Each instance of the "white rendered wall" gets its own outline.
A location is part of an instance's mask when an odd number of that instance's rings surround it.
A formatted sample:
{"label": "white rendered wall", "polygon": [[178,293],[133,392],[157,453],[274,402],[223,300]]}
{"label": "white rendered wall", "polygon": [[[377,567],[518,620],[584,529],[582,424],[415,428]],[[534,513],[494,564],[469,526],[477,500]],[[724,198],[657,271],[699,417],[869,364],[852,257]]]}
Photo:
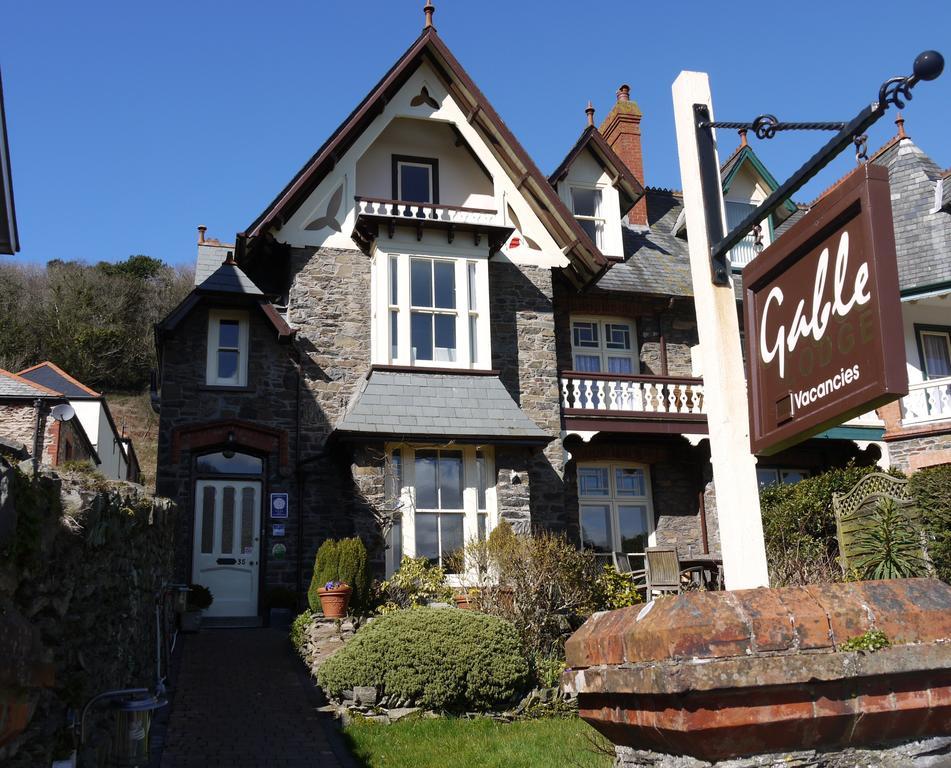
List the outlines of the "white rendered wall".
{"label": "white rendered wall", "polygon": [[112,480],[125,479],[124,467],[125,463],[124,457],[102,403],[97,400],[71,400],[70,404],[74,409],[87,436],[94,446],[101,462],[97,469],[105,477]]}

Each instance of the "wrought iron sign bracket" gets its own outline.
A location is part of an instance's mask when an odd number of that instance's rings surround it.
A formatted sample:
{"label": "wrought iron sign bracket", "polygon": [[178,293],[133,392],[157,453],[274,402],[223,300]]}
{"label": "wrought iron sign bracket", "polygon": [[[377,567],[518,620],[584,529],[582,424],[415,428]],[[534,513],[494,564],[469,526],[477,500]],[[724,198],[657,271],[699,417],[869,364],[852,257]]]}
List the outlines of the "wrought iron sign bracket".
{"label": "wrought iron sign bracket", "polygon": [[[751,123],[711,122],[706,105],[694,105],[697,142],[700,160],[702,189],[711,249],[711,279],[715,285],[729,285],[728,253],[758,224],[774,212],[884,115],[890,104],[902,109],[912,98],[912,90],[918,82],[935,80],[943,72],[944,58],[938,51],[929,50],[915,58],[912,75],[893,77],[885,81],[879,89],[878,100],[863,108],[852,120],[845,122],[781,123],[774,115],[760,115]],[[721,183],[716,161],[715,144],[712,132],[714,128],[752,130],[759,139],[772,139],[777,132],[792,130],[834,130],[838,133],[724,237],[719,207],[719,190],[712,185]]]}

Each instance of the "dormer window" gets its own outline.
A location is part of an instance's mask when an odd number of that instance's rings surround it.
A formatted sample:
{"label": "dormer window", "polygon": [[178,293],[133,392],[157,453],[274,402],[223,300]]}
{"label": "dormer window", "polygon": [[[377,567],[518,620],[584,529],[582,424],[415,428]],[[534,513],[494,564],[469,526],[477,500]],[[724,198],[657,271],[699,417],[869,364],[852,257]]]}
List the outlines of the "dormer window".
{"label": "dormer window", "polygon": [[247,385],[248,336],[248,316],[246,312],[226,311],[210,311],[209,316],[206,371],[206,384],[217,386],[238,386],[242,387]]}
{"label": "dormer window", "polygon": [[422,203],[439,203],[438,175],[438,160],[431,158],[427,158],[393,155],[392,163],[393,183],[393,198],[400,201]]}
{"label": "dormer window", "polygon": [[603,248],[605,221],[602,211],[602,193],[599,188],[571,186],[570,191],[571,195],[572,211],[581,226],[599,249]]}
{"label": "dormer window", "polygon": [[[741,268],[750,262],[757,254],[755,246],[756,236],[751,232],[736,246],[730,252],[731,265],[735,268]],[[741,223],[757,206],[752,203],[726,200],[725,205],[727,224],[727,230],[730,231]],[[769,218],[761,224],[761,241],[764,248],[770,244],[772,239],[772,228]]]}

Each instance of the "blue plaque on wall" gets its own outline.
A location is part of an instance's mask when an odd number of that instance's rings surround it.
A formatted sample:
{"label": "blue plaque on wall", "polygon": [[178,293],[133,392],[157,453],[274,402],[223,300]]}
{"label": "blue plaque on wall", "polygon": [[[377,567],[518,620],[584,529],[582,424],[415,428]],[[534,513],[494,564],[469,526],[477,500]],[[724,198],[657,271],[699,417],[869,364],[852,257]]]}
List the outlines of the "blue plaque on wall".
{"label": "blue plaque on wall", "polygon": [[288,518],[288,493],[284,492],[280,493],[270,493],[270,518]]}

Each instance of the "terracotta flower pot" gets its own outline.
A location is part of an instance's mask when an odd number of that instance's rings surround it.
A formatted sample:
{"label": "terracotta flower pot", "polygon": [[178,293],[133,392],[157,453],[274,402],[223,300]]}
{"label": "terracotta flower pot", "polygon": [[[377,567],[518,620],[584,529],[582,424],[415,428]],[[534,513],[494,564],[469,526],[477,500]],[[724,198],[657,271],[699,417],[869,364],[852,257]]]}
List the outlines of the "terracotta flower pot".
{"label": "terracotta flower pot", "polygon": [[321,608],[325,618],[344,618],[347,614],[347,610],[352,591],[352,587],[348,585],[341,585],[333,589],[318,588],[318,594],[321,604]]}
{"label": "terracotta flower pot", "polygon": [[454,594],[453,597],[456,607],[465,610],[475,610],[476,607],[475,602],[475,598],[467,594]]}

